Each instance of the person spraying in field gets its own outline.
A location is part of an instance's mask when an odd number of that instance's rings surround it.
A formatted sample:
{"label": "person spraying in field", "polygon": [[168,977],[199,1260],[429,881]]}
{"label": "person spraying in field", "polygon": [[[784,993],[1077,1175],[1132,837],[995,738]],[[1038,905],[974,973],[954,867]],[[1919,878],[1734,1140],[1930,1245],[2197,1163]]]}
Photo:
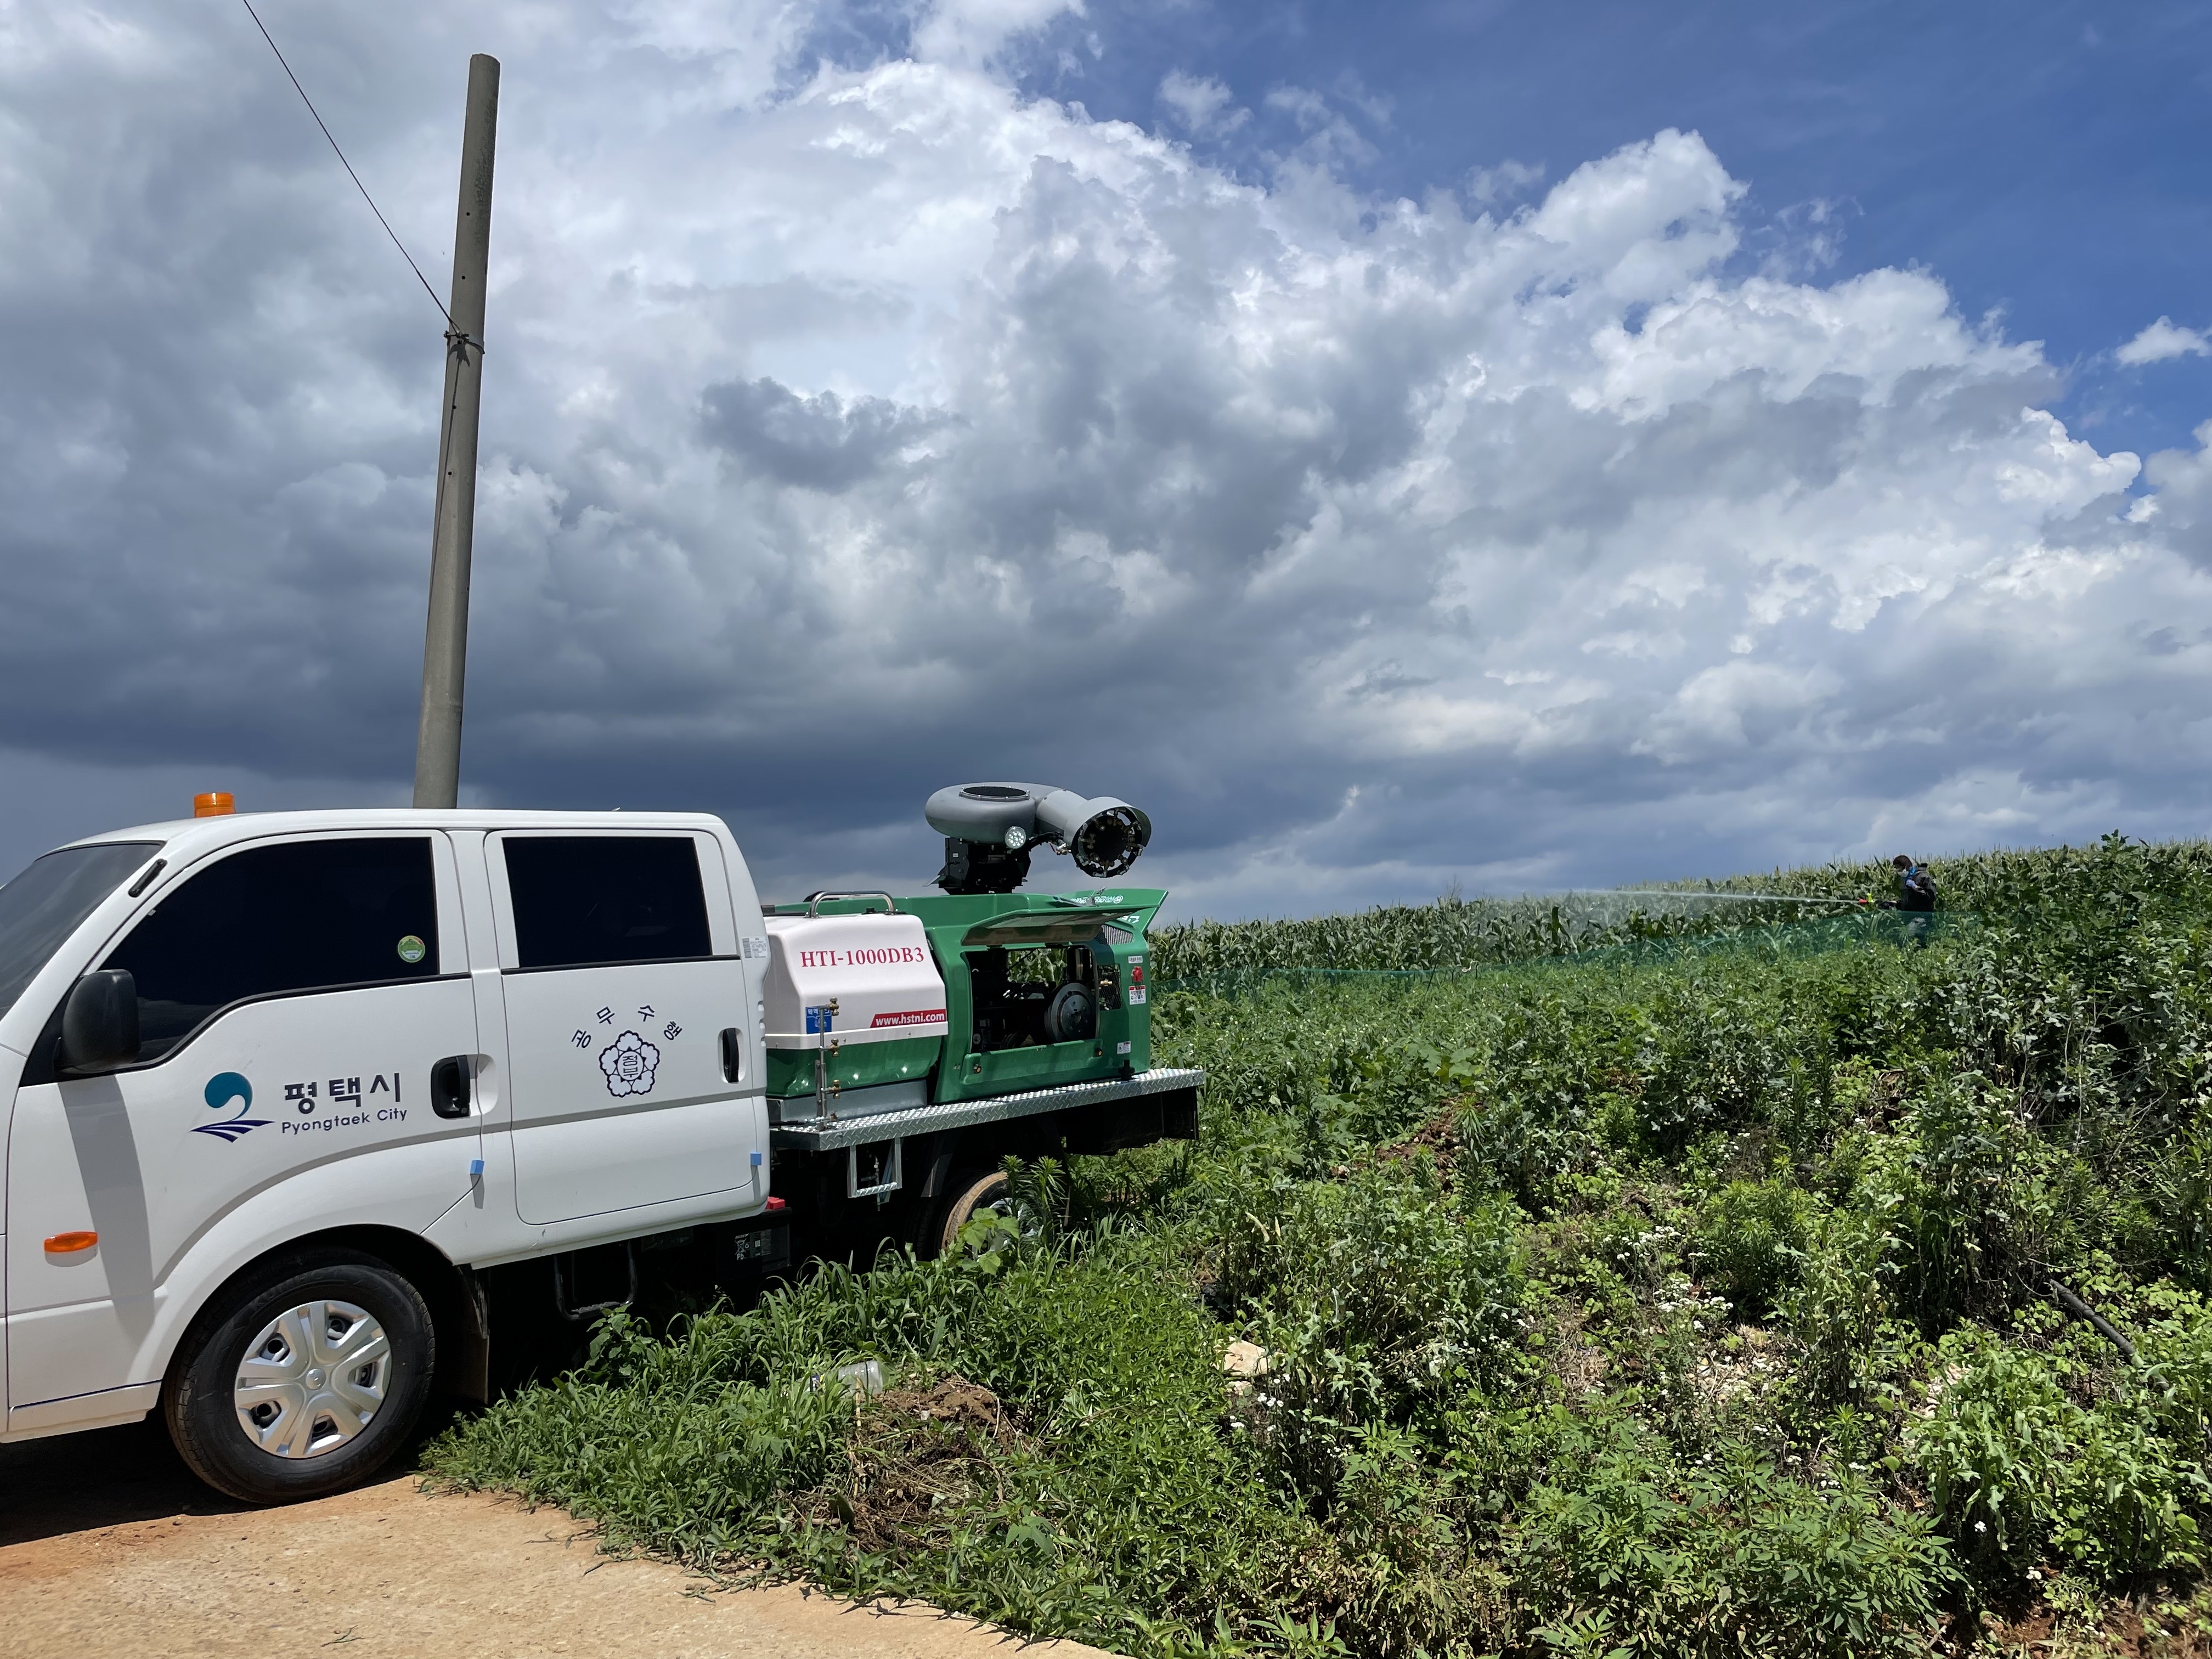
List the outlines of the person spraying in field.
{"label": "person spraying in field", "polygon": [[1929,919],[1936,905],[1936,886],[1926,866],[1901,853],[1892,860],[1899,887],[1899,897],[1877,901],[1881,908],[1898,910],[1908,915],[1904,932],[1915,947],[1924,946],[1931,924]]}

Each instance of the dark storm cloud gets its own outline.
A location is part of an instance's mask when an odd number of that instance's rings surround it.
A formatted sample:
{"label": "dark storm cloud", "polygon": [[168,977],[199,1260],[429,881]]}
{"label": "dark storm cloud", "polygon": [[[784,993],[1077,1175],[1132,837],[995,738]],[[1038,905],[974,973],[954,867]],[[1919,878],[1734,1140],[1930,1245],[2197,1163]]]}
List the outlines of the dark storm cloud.
{"label": "dark storm cloud", "polygon": [[925,412],[904,410],[882,398],[857,397],[848,404],[831,391],[805,398],[770,378],[709,386],[704,391],[702,427],[708,441],[778,482],[835,494],[873,476],[939,423]]}

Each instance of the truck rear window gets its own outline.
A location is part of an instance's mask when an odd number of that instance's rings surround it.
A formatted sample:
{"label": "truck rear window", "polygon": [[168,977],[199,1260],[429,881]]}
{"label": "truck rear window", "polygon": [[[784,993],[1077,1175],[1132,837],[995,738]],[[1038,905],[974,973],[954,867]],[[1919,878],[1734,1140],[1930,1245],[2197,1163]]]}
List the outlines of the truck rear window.
{"label": "truck rear window", "polygon": [[425,836],[369,836],[278,842],[235,852],[191,876],[137,924],[102,966],[131,971],[138,993],[143,1060],[157,1059],[225,1006],[248,999],[435,976],[440,970],[437,905],[430,840]]}
{"label": "truck rear window", "polygon": [[709,957],[713,951],[696,844],[689,836],[514,836],[503,840],[504,854],[517,939],[518,967],[536,969]]}
{"label": "truck rear window", "polygon": [[67,848],[43,855],[0,889],[0,1016],[7,1012],[52,953],[103,900],[159,849],[161,843],[131,842]]}

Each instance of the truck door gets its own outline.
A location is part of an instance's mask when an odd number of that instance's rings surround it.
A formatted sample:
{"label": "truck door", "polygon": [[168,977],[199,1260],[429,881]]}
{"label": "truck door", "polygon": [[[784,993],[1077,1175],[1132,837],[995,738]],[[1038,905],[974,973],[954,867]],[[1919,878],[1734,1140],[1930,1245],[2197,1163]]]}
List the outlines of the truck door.
{"label": "truck door", "polygon": [[[229,851],[179,874],[94,967],[129,969],[137,989],[142,1045],[137,1063],[105,1075],[56,1080],[49,1043],[27,1064],[9,1142],[8,1358],[12,1425],[23,1408],[159,1379],[158,1358],[144,1351],[158,1295],[198,1297],[210,1286],[168,1283],[185,1249],[245,1201],[268,1211],[270,1244],[324,1227],[371,1221],[419,1231],[471,1190],[471,1162],[481,1156],[468,1091],[478,1046],[451,850],[443,835],[358,833],[272,839]],[[93,1234],[97,1243],[64,1252],[45,1249],[48,1239]]]}
{"label": "truck door", "polygon": [[751,1011],[720,847],[710,835],[674,830],[580,834],[555,830],[498,832],[486,840],[506,1003],[516,1206],[522,1220],[543,1224],[714,1194],[766,1197],[766,1170],[752,1156],[765,1150],[760,1079],[744,1075]]}

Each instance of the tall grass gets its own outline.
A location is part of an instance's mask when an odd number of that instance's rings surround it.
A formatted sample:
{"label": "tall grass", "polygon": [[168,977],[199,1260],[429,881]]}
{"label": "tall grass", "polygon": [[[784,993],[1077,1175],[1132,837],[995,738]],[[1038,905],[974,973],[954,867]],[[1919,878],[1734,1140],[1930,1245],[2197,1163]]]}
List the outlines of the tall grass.
{"label": "tall grass", "polygon": [[[1424,969],[1461,921],[1261,925],[1207,933],[1154,1012],[1158,1054],[1209,1069],[1201,1141],[1019,1171],[1031,1225],[978,1226],[951,1260],[805,1278],[743,1315],[712,1314],[663,1333],[612,1320],[586,1372],[498,1404],[435,1449],[439,1475],[566,1503],[624,1540],[726,1570],[799,1575],[848,1593],[915,1595],[1032,1633],[1076,1637],[1131,1654],[1867,1656],[1965,1650],[2007,1628],[2094,1652],[2106,1621],[2148,1653],[2212,1644],[2212,1596],[2202,1589],[2212,1476],[2212,859],[2202,843],[2152,848],[2113,838],[2095,848],[1958,860],[1937,873],[1972,922],[1919,938],[1854,921],[1638,934],[1395,978],[1279,972],[1356,961]],[[816,1382],[863,1354],[884,1364],[891,1388],[864,1401]],[[1232,1389],[1218,1362],[1233,1339],[1265,1349],[1266,1373]],[[1864,871],[1762,877],[1850,891]]]}

